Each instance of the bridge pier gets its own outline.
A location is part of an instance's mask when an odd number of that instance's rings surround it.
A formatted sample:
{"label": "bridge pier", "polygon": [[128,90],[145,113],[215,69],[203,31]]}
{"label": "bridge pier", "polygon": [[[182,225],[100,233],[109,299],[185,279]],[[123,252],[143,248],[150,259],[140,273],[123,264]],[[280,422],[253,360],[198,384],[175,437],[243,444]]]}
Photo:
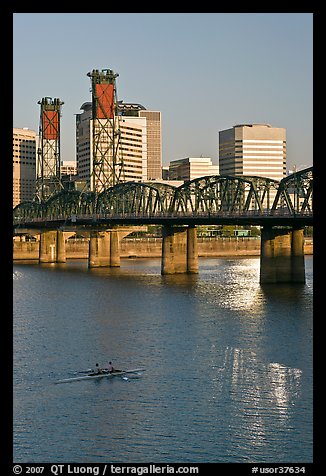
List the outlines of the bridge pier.
{"label": "bridge pier", "polygon": [[163,226],[162,233],[162,251],[161,274],[192,273],[198,273],[198,261],[197,238],[196,229],[195,227],[167,226]]}
{"label": "bridge pier", "polygon": [[110,266],[110,234],[107,232],[102,232],[94,231],[90,233],[89,247],[88,268],[101,267]]}
{"label": "bridge pier", "polygon": [[120,237],[119,232],[115,230],[111,230],[110,233],[110,266],[113,267],[120,267]]}
{"label": "bridge pier", "polygon": [[39,263],[45,263],[66,262],[65,237],[64,232],[60,230],[52,231],[41,231],[40,235],[39,258]]}
{"label": "bridge pier", "polygon": [[52,263],[56,262],[56,245],[57,231],[42,231],[40,235],[39,258],[39,263]]}
{"label": "bridge pier", "polygon": [[120,267],[120,241],[119,232],[116,230],[103,231],[105,232],[94,231],[90,233],[89,249],[88,268],[101,267]]}
{"label": "bridge pier", "polygon": [[198,250],[197,231],[195,226],[189,226],[187,229],[187,273],[191,273],[195,274],[198,273]]}
{"label": "bridge pier", "polygon": [[305,272],[304,249],[304,229],[303,228],[299,229],[293,229],[292,234],[292,282],[305,283]]}
{"label": "bridge pier", "polygon": [[261,229],[260,277],[260,284],[271,283],[305,283],[304,246],[303,228],[297,229],[281,228],[265,226]]}
{"label": "bridge pier", "polygon": [[57,230],[56,243],[56,262],[58,263],[62,263],[66,262],[66,253],[65,238],[65,234],[62,230]]}

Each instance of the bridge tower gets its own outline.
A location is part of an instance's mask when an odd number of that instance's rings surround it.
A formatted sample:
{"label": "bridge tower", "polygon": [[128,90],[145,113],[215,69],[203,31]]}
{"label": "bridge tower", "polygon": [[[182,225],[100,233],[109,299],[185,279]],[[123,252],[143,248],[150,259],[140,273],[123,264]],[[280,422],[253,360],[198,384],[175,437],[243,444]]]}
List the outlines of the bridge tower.
{"label": "bridge tower", "polygon": [[60,166],[60,125],[61,107],[64,103],[58,98],[45,97],[37,103],[40,105],[39,141],[38,152],[36,186],[36,199],[42,202],[62,189]]}
{"label": "bridge tower", "polygon": [[86,75],[91,78],[92,90],[92,118],[91,133],[92,135],[91,188],[95,193],[99,193],[104,190],[115,185],[120,182],[124,181],[124,167],[120,142],[120,122],[118,112],[118,105],[115,79],[120,75],[109,69],[93,70]]}

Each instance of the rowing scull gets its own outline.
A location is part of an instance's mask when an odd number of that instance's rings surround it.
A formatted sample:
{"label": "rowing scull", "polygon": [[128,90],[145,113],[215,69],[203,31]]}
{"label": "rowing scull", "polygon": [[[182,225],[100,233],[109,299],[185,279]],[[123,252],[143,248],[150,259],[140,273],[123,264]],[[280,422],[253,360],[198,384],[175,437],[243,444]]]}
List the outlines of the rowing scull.
{"label": "rowing scull", "polygon": [[90,373],[90,374],[77,377],[68,378],[60,380],[55,382],[56,384],[61,383],[65,383],[89,379],[94,379],[106,377],[110,378],[112,377],[125,375],[126,374],[137,373],[141,372],[145,370],[144,368],[139,368],[137,369],[124,370],[118,371],[114,371],[110,373],[108,372],[104,372],[93,374],[95,373]]}

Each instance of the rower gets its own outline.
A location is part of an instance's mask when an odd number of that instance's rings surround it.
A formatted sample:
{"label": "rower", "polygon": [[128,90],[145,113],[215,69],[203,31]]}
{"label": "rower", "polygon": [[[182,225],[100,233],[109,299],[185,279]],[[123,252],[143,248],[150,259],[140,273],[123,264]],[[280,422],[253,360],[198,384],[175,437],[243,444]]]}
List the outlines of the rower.
{"label": "rower", "polygon": [[96,363],[96,367],[94,372],[95,374],[99,374],[103,373],[102,369],[100,368],[98,363]]}
{"label": "rower", "polygon": [[114,372],[114,369],[111,360],[108,365],[108,372],[110,373]]}

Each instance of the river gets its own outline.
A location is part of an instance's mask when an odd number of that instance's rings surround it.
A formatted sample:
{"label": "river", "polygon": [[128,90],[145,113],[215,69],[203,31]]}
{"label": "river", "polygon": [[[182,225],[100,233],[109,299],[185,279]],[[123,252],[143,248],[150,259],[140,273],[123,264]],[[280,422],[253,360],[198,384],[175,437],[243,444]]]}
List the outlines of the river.
{"label": "river", "polygon": [[[13,268],[14,396],[14,419],[13,438],[15,462],[91,463],[102,462],[131,463],[178,463],[313,462],[312,398],[313,394],[312,356],[313,350],[313,257],[305,256],[306,284],[259,285],[259,257],[243,258],[200,258],[198,275],[161,276],[159,259],[122,259],[120,268],[87,269],[87,260],[72,260],[62,264],[37,265],[16,262]],[[79,375],[78,371],[94,367],[96,362],[105,367],[110,359],[119,369],[145,367],[144,373],[125,379],[120,377],[55,384],[57,380]]]}

